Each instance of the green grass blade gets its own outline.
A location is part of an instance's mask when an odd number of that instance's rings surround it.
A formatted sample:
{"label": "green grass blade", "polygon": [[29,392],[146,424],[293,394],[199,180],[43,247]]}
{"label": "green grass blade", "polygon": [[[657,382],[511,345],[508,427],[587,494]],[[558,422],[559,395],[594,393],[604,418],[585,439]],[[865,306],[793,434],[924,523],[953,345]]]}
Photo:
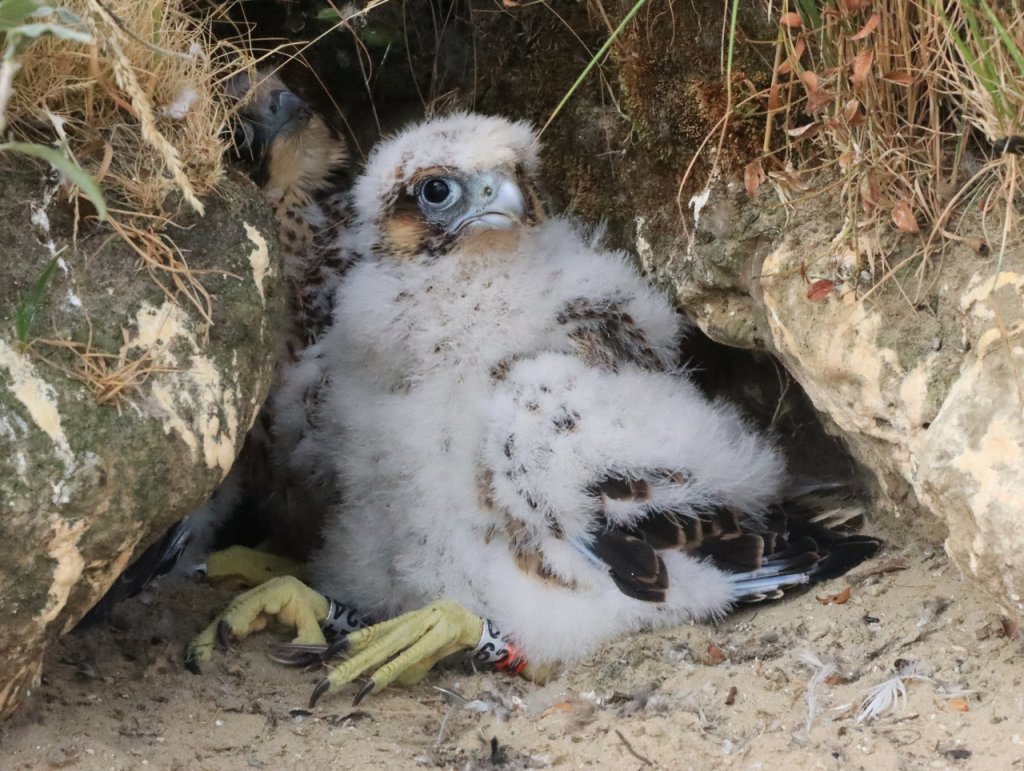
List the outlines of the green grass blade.
{"label": "green grass blade", "polygon": [[[935,5],[947,32],[964,61],[989,95],[992,100],[995,111],[1001,115],[1005,115],[1006,109],[998,85],[998,81],[991,72],[991,64],[986,62],[979,58],[982,54],[973,50],[966,40],[954,26],[946,13],[941,0],[936,0]],[[966,22],[969,28],[977,26],[973,14],[965,4],[963,8]],[[972,32],[972,40],[976,45],[980,42],[976,34]]]}
{"label": "green grass blade", "polygon": [[38,0],[0,0],[0,32],[4,32],[20,24],[40,7]]}
{"label": "green grass blade", "polygon": [[38,311],[41,300],[57,265],[58,257],[54,256],[47,264],[43,272],[33,285],[26,296],[17,308],[15,321],[17,340],[23,344],[28,342],[30,330]]}
{"label": "green grass blade", "polygon": [[596,65],[602,60],[616,40],[636,15],[646,2],[646,0],[637,0],[630,10],[598,51],[592,58],[557,105],[541,129],[541,135],[554,120],[568,102],[572,96]]}
{"label": "green grass blade", "polygon": [[810,29],[816,30],[822,28],[822,18],[818,6],[818,0],[795,0],[795,5],[801,17],[807,24]]}
{"label": "green grass blade", "polygon": [[93,203],[101,220],[107,218],[107,211],[105,201],[101,190],[95,179],[62,152],[54,148],[38,144],[17,142],[0,144],[0,151],[6,151],[17,152],[45,160],[69,178]]}
{"label": "green grass blade", "polygon": [[997,17],[988,3],[983,3],[982,7],[1006,49],[1017,66],[1019,75],[1024,76],[1024,56],[1009,32]]}

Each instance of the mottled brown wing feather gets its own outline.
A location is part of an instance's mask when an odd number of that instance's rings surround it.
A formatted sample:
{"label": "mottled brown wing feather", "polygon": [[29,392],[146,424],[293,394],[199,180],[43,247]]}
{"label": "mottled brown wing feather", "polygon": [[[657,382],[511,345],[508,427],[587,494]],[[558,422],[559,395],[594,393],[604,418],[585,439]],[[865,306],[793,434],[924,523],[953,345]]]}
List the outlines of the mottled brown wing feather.
{"label": "mottled brown wing feather", "polygon": [[651,499],[652,484],[685,483],[686,473],[656,469],[627,476],[612,474],[593,482],[586,490],[594,498],[596,531],[591,546],[592,554],[605,564],[617,587],[626,595],[647,602],[664,602],[669,580],[659,552],[674,549],[708,560],[723,571],[742,575],[757,571],[780,576],[806,574],[805,581],[794,581],[741,596],[747,602],[779,598],[786,589],[809,580],[816,581],[837,576],[875,554],[882,543],[876,538],[850,533],[847,525],[854,517],[830,514],[845,501],[833,496],[799,496],[776,505],[760,519],[745,517],[725,506],[696,511],[674,511],[654,509],[628,527],[614,526],[605,515],[605,507],[611,502],[633,501],[641,505]]}
{"label": "mottled brown wing feather", "polygon": [[664,370],[667,363],[662,360],[648,341],[644,332],[625,309],[625,300],[610,298],[599,300],[581,297],[567,303],[556,317],[557,321],[567,327],[569,336],[576,346],[577,354],[590,365],[615,371],[621,363],[630,362],[651,370]]}

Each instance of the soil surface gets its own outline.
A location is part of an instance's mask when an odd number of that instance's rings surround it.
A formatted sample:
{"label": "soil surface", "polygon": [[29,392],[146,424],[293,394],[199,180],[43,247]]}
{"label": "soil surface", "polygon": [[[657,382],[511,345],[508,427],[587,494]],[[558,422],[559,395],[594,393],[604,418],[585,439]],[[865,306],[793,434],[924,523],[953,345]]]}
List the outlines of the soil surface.
{"label": "soil surface", "polygon": [[[598,768],[1001,769],[1024,765],[1024,699],[1021,695],[1024,655],[1019,635],[977,587],[965,582],[939,545],[923,545],[919,536],[911,546],[892,545],[849,575],[778,602],[746,607],[715,626],[690,626],[622,638],[543,686],[492,672],[474,673],[462,662],[437,669],[418,687],[389,689],[353,707],[354,685],[307,709],[307,699],[320,674],[284,668],[268,659],[269,642],[285,632],[258,634],[217,657],[199,677],[182,669],[178,660],[183,646],[227,602],[231,592],[199,584],[162,585],[120,606],[111,625],[68,636],[49,650],[44,680],[3,731],[0,747],[4,768],[141,769],[362,768]],[[900,670],[906,697],[876,717],[858,717],[870,689],[894,676]]]}

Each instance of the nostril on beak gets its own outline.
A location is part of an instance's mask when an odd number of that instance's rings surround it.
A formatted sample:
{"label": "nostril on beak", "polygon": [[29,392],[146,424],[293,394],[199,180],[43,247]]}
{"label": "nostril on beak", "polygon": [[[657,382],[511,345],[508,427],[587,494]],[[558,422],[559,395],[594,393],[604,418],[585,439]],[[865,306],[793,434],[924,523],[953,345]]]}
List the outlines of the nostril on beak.
{"label": "nostril on beak", "polygon": [[281,89],[274,92],[271,96],[271,112],[275,114],[282,114],[288,119],[305,114],[308,108],[304,101],[290,91]]}

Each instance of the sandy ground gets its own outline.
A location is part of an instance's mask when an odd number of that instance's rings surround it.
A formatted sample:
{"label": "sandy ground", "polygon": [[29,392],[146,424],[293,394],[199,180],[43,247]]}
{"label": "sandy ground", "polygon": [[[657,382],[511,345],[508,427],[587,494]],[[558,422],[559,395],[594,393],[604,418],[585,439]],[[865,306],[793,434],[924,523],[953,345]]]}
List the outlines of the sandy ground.
{"label": "sandy ground", "polygon": [[[3,768],[222,769],[275,768],[596,768],[1003,769],[1024,765],[1024,649],[987,598],[962,579],[938,546],[888,549],[850,575],[783,601],[746,608],[715,627],[692,626],[623,638],[544,686],[493,673],[474,673],[462,662],[436,671],[417,688],[388,690],[352,707],[354,686],[305,709],[318,674],[284,668],[267,659],[269,632],[242,642],[236,652],[223,654],[198,677],[182,670],[177,662],[182,645],[226,602],[229,592],[202,585],[164,587],[123,605],[111,626],[68,637],[49,652],[44,682],[3,731],[0,752]],[[857,720],[868,689],[890,678],[898,666],[904,673],[905,698],[879,717]],[[821,602],[838,594],[839,604]]]}

